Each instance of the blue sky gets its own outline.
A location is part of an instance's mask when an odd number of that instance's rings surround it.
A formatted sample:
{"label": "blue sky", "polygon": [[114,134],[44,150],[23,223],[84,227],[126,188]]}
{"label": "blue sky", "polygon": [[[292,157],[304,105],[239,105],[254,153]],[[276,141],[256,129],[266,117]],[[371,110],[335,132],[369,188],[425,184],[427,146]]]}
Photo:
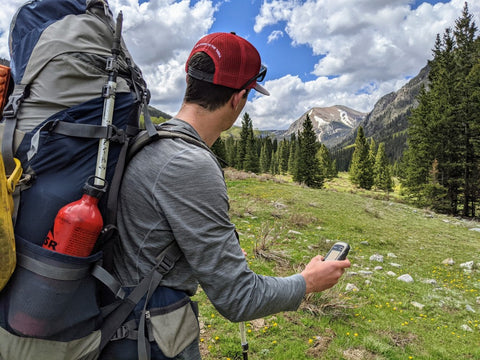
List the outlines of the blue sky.
{"label": "blue sky", "polygon": [[[230,1],[216,1],[213,3],[219,5],[219,10],[215,15],[215,20],[211,28],[211,32],[224,32],[235,31],[239,35],[245,37],[255,45],[261,54],[262,60],[268,67],[268,73],[270,78],[277,78],[292,73],[296,74],[304,81],[314,80],[316,76],[312,72],[314,66],[322,56],[318,54],[312,54],[312,48],[307,44],[299,44],[292,47],[292,39],[283,32],[287,21],[280,21],[275,24],[266,26],[259,34],[254,31],[255,19],[260,10],[263,0],[232,0]],[[410,5],[412,9],[416,9],[421,4],[425,2],[429,4],[444,3],[449,2],[445,0],[417,1]],[[282,31],[282,35],[278,36],[275,41],[269,42],[268,37],[275,31]],[[199,1],[192,1],[193,4]],[[390,2],[385,0],[385,4]],[[331,74],[332,77],[337,74]]]}
{"label": "blue sky", "polygon": [[[249,40],[259,51],[268,71],[264,84],[272,95],[268,97],[251,93],[245,109],[252,118],[254,127],[261,129],[285,129],[312,107],[342,105],[367,113],[382,96],[397,90],[424,67],[430,58],[436,34],[441,34],[461,16],[465,0],[432,0],[428,1],[398,0],[140,0],[109,0],[110,7],[115,14],[122,10],[124,16],[123,35],[129,51],[142,70],[152,93],[152,105],[174,116],[181,104],[185,87],[184,64],[191,49],[198,39],[208,33],[220,31],[233,31]],[[3,0],[0,15],[0,57],[9,58],[7,44],[9,23],[16,9],[25,0]],[[467,4],[476,24],[480,24],[480,0],[470,0]]]}
{"label": "blue sky", "polygon": [[[223,32],[234,31],[239,35],[246,38],[255,45],[261,54],[262,60],[268,67],[268,73],[270,78],[278,78],[282,76],[293,72],[298,75],[304,80],[311,80],[315,78],[311,73],[313,66],[319,57],[312,54],[312,50],[307,44],[292,46],[290,37],[284,35],[279,37],[274,41],[268,42],[268,36],[275,30],[280,31],[285,25],[285,21],[282,21],[278,24],[267,26],[260,34],[253,31],[255,23],[255,18],[260,9],[261,1],[257,0],[247,0],[237,1],[233,0],[222,4],[211,29],[214,32]],[[244,5],[248,2],[250,5]]]}

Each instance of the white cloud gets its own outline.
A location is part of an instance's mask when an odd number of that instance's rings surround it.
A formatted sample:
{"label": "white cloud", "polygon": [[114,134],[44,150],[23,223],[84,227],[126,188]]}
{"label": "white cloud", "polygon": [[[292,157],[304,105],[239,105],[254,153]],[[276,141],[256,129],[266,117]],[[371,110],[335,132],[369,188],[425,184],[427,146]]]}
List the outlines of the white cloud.
{"label": "white cloud", "polygon": [[290,18],[292,9],[301,4],[300,0],[278,0],[269,3],[265,0],[260,10],[260,14],[256,16],[255,20],[255,24],[254,28],[255,32],[261,32],[266,26],[278,23],[280,21],[287,20]]}
{"label": "white cloud", "polygon": [[268,37],[268,39],[267,43],[271,43],[279,38],[284,36],[284,35],[283,31],[278,30],[274,30]]}
{"label": "white cloud", "polygon": [[190,7],[190,0],[174,1],[160,0],[147,2],[139,5],[137,1],[114,0],[108,2],[115,14],[122,9],[124,16],[124,24],[123,33],[130,51],[135,55],[135,59],[141,66],[159,62],[167,61],[178,56],[178,52],[192,47],[199,38],[206,33],[213,23],[214,8],[210,0],[202,0]]}
{"label": "white cloud", "polygon": [[9,29],[11,20],[16,11],[19,6],[25,2],[24,0],[10,0],[7,2],[2,2],[2,9],[0,12],[0,57],[3,58],[9,59],[8,43]]}
{"label": "white cloud", "polygon": [[399,89],[403,83],[396,81],[383,83],[379,86],[374,86],[369,93],[363,92],[353,97],[359,86],[350,75],[344,75],[331,79],[324,77],[319,77],[312,81],[304,82],[297,76],[288,75],[278,79],[266,82],[265,86],[270,92],[272,96],[257,96],[247,103],[245,110],[253,119],[254,127],[262,129],[285,129],[305,112],[313,106],[324,107],[335,105],[344,105],[356,110],[365,111],[365,104],[370,104],[375,102],[392,88]]}
{"label": "white cloud", "polygon": [[[269,128],[277,124],[284,126],[289,124],[311,106],[330,106],[336,104],[342,104],[360,111],[369,112],[381,96],[398,89],[407,82],[406,77],[415,76],[431,57],[431,53],[437,33],[443,34],[445,28],[454,26],[454,21],[461,16],[465,0],[452,0],[446,4],[440,3],[433,6],[426,2],[413,11],[410,6],[411,0],[339,0],[335,1],[323,0],[296,1],[275,0],[264,3],[256,20],[254,30],[260,32],[267,26],[284,24],[284,31],[291,39],[293,44],[308,45],[312,50],[312,54],[321,55],[312,72],[318,79],[304,83],[298,78],[287,76],[267,83],[267,87],[272,94],[271,98],[254,98],[249,107],[252,116],[258,128]],[[469,10],[470,14],[478,14],[480,10],[480,2],[469,2]],[[265,107],[271,112],[267,115],[261,110]]]}

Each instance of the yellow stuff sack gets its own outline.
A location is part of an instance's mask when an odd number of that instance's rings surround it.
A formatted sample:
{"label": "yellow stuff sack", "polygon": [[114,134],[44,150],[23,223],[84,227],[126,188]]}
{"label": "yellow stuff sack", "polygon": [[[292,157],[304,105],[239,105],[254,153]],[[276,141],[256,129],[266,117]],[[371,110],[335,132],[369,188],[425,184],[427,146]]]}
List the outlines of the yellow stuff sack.
{"label": "yellow stuff sack", "polygon": [[15,242],[12,219],[13,205],[12,193],[15,185],[8,181],[5,172],[3,158],[0,153],[0,291],[5,286],[14,270],[16,265]]}

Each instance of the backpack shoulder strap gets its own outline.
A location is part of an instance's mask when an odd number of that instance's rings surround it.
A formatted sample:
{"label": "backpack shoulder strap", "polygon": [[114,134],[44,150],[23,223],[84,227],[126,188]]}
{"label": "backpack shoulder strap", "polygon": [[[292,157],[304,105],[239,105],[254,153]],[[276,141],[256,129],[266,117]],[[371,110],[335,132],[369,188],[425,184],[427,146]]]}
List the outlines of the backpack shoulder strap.
{"label": "backpack shoulder strap", "polygon": [[125,157],[123,162],[121,162],[122,156],[119,159],[115,173],[110,185],[109,196],[107,208],[107,223],[111,223],[116,224],[116,215],[119,191],[120,189],[121,181],[126,166],[131,160],[143,147],[160,139],[169,138],[180,138],[187,142],[203,148],[211,153],[211,149],[202,141],[197,139],[190,135],[178,131],[158,129],[153,133],[148,130],[143,130],[126,146],[124,146],[126,152]]}
{"label": "backpack shoulder strap", "polygon": [[111,270],[113,259],[111,248],[113,235],[118,230],[116,229],[117,219],[118,197],[122,180],[126,166],[131,160],[143,147],[160,139],[165,138],[180,138],[188,142],[203,148],[211,152],[211,149],[203,142],[190,135],[176,131],[169,130],[157,129],[153,132],[147,129],[140,132],[132,139],[126,139],[121,150],[115,170],[114,174],[110,182],[108,194],[106,219],[105,223],[107,224],[98,241],[97,250],[104,249],[104,266],[107,270]]}
{"label": "backpack shoulder strap", "polygon": [[187,142],[203,148],[210,152],[211,150],[204,142],[186,133],[181,132],[173,130],[157,129],[156,133],[152,136],[146,131],[141,131],[130,146],[127,155],[127,163],[145,146],[157,140],[165,138],[180,138]]}

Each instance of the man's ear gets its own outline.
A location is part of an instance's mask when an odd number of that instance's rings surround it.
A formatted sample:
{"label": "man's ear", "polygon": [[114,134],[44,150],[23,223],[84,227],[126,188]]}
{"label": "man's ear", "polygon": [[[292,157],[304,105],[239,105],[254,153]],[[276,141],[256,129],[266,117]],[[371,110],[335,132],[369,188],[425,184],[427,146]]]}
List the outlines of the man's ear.
{"label": "man's ear", "polygon": [[237,110],[238,106],[240,106],[240,104],[243,98],[245,97],[247,90],[243,89],[243,90],[234,93],[231,98],[230,101],[232,105],[233,109]]}

